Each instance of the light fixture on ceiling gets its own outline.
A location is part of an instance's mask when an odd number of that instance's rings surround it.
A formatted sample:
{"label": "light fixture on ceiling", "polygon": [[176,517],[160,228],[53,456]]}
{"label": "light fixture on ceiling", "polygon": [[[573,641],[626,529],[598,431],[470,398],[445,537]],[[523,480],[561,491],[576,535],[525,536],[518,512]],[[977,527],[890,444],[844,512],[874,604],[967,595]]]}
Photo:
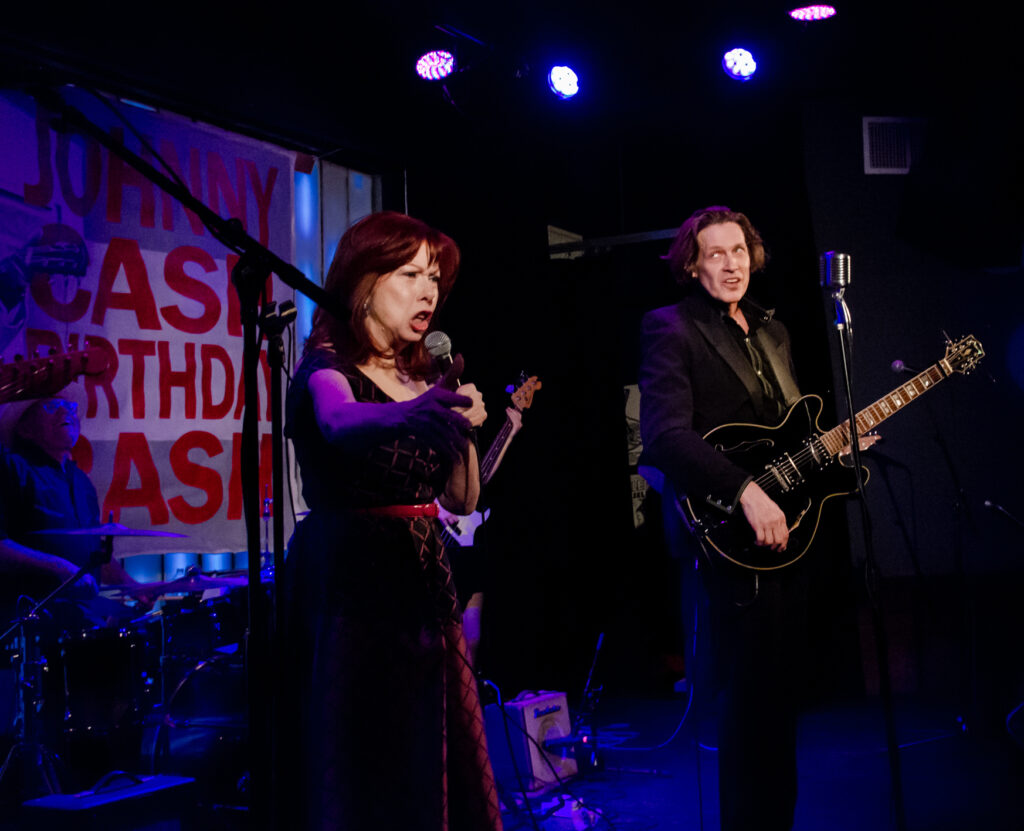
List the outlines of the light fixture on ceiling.
{"label": "light fixture on ceiling", "polygon": [[810,22],[824,20],[836,15],[837,11],[835,7],[827,4],[814,4],[806,6],[794,8],[789,11],[789,15],[795,19],[804,22]]}
{"label": "light fixture on ceiling", "polygon": [[558,98],[567,99],[573,97],[579,92],[579,81],[577,73],[570,67],[565,65],[552,66],[548,74],[548,83],[551,90]]}
{"label": "light fixture on ceiling", "polygon": [[435,50],[424,53],[416,62],[416,73],[425,80],[433,81],[440,80],[450,75],[455,70],[455,57],[451,52],[444,50]]}
{"label": "light fixture on ceiling", "polygon": [[735,48],[724,54],[722,61],[722,68],[730,78],[740,81],[749,81],[757,70],[757,64],[753,56],[747,49]]}

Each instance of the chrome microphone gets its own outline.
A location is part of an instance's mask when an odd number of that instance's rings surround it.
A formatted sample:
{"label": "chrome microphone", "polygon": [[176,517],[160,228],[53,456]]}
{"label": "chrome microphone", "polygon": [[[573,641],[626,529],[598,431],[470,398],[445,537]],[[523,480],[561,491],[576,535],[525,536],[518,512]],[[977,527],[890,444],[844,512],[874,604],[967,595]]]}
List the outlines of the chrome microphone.
{"label": "chrome microphone", "polygon": [[[424,346],[435,362],[442,376],[452,365],[453,361],[451,352],[452,346],[450,337],[442,331],[435,330],[428,333],[424,340]],[[456,378],[456,386],[460,386],[461,382]]]}
{"label": "chrome microphone", "polygon": [[851,259],[849,254],[830,251],[821,255],[819,259],[819,271],[820,285],[832,291],[841,291],[848,287],[851,281]]}

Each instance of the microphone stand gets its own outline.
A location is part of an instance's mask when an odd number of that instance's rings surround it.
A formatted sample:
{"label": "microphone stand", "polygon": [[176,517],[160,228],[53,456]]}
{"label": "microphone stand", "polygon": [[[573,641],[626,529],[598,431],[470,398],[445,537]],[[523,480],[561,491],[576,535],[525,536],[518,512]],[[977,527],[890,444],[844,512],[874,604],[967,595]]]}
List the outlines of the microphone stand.
{"label": "microphone stand", "polygon": [[[247,234],[238,218],[224,219],[191,194],[185,186],[172,180],[106,133],[52,89],[40,87],[29,90],[40,106],[62,117],[63,124],[73,126],[115,154],[197,216],[218,241],[241,256],[231,275],[239,296],[243,326],[243,379],[245,394],[242,436],[241,468],[245,522],[248,547],[249,628],[246,659],[250,752],[253,763],[249,780],[251,828],[276,828],[281,820],[275,801],[277,777],[272,775],[280,760],[274,760],[274,736],[272,688],[265,679],[276,677],[272,665],[276,657],[270,654],[269,624],[261,590],[258,405],[259,339],[256,332],[260,319],[258,308],[261,292],[271,272],[339,319],[345,317],[340,304],[298,270]],[[283,575],[283,532],[277,533],[283,514],[279,490],[275,490],[275,579]],[[272,443],[276,474],[283,442],[278,404],[272,415]]]}
{"label": "microphone stand", "polygon": [[852,320],[845,299],[845,290],[849,282],[849,256],[828,251],[821,259],[822,285],[830,290],[835,309],[835,319],[848,413],[848,430],[858,501],[860,505],[865,556],[865,581],[875,637],[880,693],[882,699],[886,739],[897,831],[907,831],[899,751],[894,722],[888,642],[879,593],[880,574],[874,554],[870,518],[864,494],[858,427],[853,399],[850,367],[852,362]]}
{"label": "microphone stand", "polygon": [[1023,521],[1000,504],[994,502],[988,499],[986,499],[983,504],[988,509],[1001,513],[1011,521],[1020,527],[1024,529],[1024,521]]}

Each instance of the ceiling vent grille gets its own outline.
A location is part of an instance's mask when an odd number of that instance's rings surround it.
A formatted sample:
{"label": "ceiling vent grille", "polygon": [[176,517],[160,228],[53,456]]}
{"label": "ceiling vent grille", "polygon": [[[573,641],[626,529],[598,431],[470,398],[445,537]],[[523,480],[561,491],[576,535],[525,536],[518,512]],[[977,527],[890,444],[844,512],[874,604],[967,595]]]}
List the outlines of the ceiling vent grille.
{"label": "ceiling vent grille", "polygon": [[872,174],[905,175],[909,173],[915,154],[920,149],[921,121],[917,119],[894,117],[862,117],[864,168],[864,174]]}

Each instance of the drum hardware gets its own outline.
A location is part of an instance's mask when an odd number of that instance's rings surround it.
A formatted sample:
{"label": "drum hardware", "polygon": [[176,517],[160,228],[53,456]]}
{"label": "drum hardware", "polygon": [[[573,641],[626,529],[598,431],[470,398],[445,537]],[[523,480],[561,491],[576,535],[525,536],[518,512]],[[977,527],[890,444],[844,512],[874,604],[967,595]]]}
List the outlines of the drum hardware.
{"label": "drum hardware", "polygon": [[269,484],[264,484],[264,494],[262,516],[264,528],[264,544],[261,556],[261,568],[273,563],[270,549],[271,541],[271,524],[273,499],[269,495]]}
{"label": "drum hardware", "polygon": [[103,538],[100,546],[90,557],[88,562],[32,607],[27,614],[15,620],[9,628],[0,635],[0,646],[14,634],[19,638],[18,683],[18,703],[19,711],[16,721],[15,741],[0,771],[0,796],[6,799],[9,794],[16,794],[20,803],[31,798],[62,792],[56,756],[42,741],[41,724],[37,717],[43,700],[43,673],[47,668],[46,661],[39,648],[38,632],[27,633],[26,629],[39,621],[39,615],[51,602],[88,572],[111,560],[114,539],[108,536]]}
{"label": "drum hardware", "polygon": [[244,666],[237,656],[215,655],[194,664],[176,685],[168,700],[161,716],[146,739],[152,744],[147,748],[154,774],[173,774],[194,777],[201,791],[201,800],[225,804],[241,804],[245,802],[244,785],[248,775],[248,723],[246,708]]}
{"label": "drum hardware", "polygon": [[[82,529],[60,529],[44,533],[100,536],[99,544],[86,563],[51,592],[33,605],[26,614],[16,619],[0,636],[0,646],[17,635],[17,714],[15,722],[15,741],[0,771],[0,798],[14,798],[18,804],[30,798],[60,793],[62,786],[57,756],[44,742],[45,726],[41,718],[47,694],[53,694],[53,682],[49,670],[49,661],[40,645],[41,637],[37,628],[41,613],[49,610],[49,604],[60,596],[86,574],[112,561],[114,536],[184,536],[172,533],[127,528],[114,522],[112,513],[109,522],[101,527]],[[71,689],[65,677],[63,693],[64,715],[75,717],[69,710]],[[82,722],[86,732],[92,725]],[[90,677],[87,671],[82,677]]]}
{"label": "drum hardware", "polygon": [[18,804],[31,797],[61,793],[61,780],[58,756],[43,743],[42,726],[39,716],[44,700],[44,677],[49,668],[46,660],[39,648],[38,616],[20,618],[5,634],[5,638],[13,632],[16,636],[10,658],[15,669],[17,681],[17,714],[15,718],[15,741],[0,769],[0,803],[4,808]]}
{"label": "drum hardware", "polygon": [[[12,628],[27,627],[16,646],[19,686],[17,747],[6,766],[17,769],[0,776],[5,794],[15,785],[17,800],[89,786],[94,775],[115,768],[138,770],[150,763],[155,771],[191,770],[204,779],[220,801],[246,804],[240,783],[247,774],[248,721],[245,706],[245,636],[247,592],[232,591],[249,585],[246,573],[202,574],[194,567],[180,577],[164,582],[103,587],[113,595],[92,597],[100,605],[97,614],[85,614],[86,629],[50,629],[47,638],[35,637],[29,620],[20,621]],[[110,619],[108,606],[131,612],[116,601],[144,596],[165,598],[159,611],[129,617],[110,627],[88,625]],[[265,568],[260,575],[267,591],[273,591],[273,568]],[[32,773],[33,786],[26,791],[19,774]],[[215,589],[222,596],[204,599],[200,596]]]}

